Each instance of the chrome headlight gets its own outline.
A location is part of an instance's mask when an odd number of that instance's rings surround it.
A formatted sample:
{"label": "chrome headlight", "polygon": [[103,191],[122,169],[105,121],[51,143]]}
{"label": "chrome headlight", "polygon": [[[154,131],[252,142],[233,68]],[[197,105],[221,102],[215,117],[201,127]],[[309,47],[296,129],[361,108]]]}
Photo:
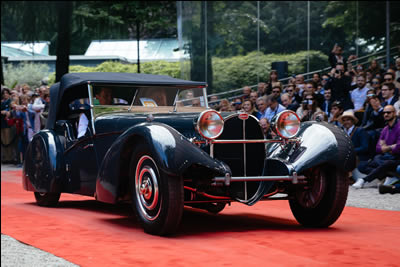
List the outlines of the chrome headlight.
{"label": "chrome headlight", "polygon": [[300,128],[300,120],[298,116],[295,112],[286,110],[287,111],[283,111],[276,115],[274,119],[274,128],[277,134],[281,137],[286,139],[293,138],[298,132]]}
{"label": "chrome headlight", "polygon": [[201,113],[198,120],[197,125],[197,130],[201,136],[202,136],[207,139],[216,139],[222,134],[224,126],[224,122],[222,117],[217,111],[213,110],[206,110]]}

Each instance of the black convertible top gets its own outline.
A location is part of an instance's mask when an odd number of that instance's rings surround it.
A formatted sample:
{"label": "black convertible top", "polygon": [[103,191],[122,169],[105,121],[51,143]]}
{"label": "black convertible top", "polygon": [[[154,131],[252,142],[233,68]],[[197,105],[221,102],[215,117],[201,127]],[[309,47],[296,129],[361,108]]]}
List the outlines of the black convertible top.
{"label": "black convertible top", "polygon": [[94,85],[135,85],[139,86],[144,85],[170,86],[197,87],[204,87],[208,85],[204,82],[189,81],[178,79],[163,75],[142,74],[132,73],[122,73],[100,72],[93,73],[87,72],[89,73],[69,73],[64,75],[59,82],[51,86],[50,91],[50,103],[49,114],[46,126],[49,129],[53,129],[56,121],[57,114],[60,110],[61,98],[62,100],[64,94],[75,95],[82,93],[82,91],[86,92],[87,87],[85,85],[89,84]]}
{"label": "black convertible top", "polygon": [[142,74],[132,73],[116,73],[98,72],[96,73],[72,73],[66,74],[61,78],[60,85],[60,89],[64,91],[65,90],[72,87],[83,84],[91,83],[96,84],[121,84],[144,85],[166,85],[189,86],[206,86],[206,82],[200,82],[190,81],[178,79],[163,75]]}

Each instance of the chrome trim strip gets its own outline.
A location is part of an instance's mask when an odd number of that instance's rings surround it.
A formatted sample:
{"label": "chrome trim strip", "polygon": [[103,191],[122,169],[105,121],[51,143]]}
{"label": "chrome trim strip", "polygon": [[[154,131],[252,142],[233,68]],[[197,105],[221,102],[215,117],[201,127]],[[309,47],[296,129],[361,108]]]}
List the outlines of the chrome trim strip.
{"label": "chrome trim strip", "polygon": [[203,95],[205,106],[206,108],[210,108],[208,103],[207,88],[205,87],[203,87]]}
{"label": "chrome trim strip", "polygon": [[295,173],[291,176],[252,176],[232,177],[228,177],[230,178],[224,177],[216,177],[211,180],[214,182],[219,183],[223,183],[228,186],[230,185],[230,182],[236,182],[257,181],[292,181],[293,184],[297,184],[299,180],[303,180],[307,178],[304,176],[299,176]]}
{"label": "chrome trim strip", "polygon": [[93,98],[93,90],[92,86],[89,81],[88,84],[88,91],[89,101],[90,109],[91,119],[93,134],[94,136],[96,133],[94,119],[94,114],[93,107],[94,109]]}
{"label": "chrome trim strip", "polygon": [[132,102],[132,103],[129,109],[128,108],[128,112],[130,112],[134,104],[136,97],[138,93],[139,89],[136,89]]}
{"label": "chrome trim strip", "polygon": [[292,142],[295,143],[299,142],[299,139],[278,140],[268,139],[270,140],[262,139],[258,139],[260,140],[254,139],[250,139],[252,140],[209,140],[210,143],[219,144],[237,144],[244,143],[248,144],[253,143],[288,143]]}

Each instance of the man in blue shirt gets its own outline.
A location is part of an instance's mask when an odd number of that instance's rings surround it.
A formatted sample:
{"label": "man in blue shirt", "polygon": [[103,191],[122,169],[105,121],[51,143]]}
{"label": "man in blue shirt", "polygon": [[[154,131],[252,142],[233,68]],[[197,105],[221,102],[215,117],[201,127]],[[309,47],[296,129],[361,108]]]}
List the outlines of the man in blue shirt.
{"label": "man in blue shirt", "polygon": [[286,108],[280,104],[278,102],[278,98],[273,95],[269,95],[267,98],[267,103],[269,106],[265,112],[265,116],[263,117],[267,118],[271,123],[272,118],[277,114],[285,110],[286,110]]}

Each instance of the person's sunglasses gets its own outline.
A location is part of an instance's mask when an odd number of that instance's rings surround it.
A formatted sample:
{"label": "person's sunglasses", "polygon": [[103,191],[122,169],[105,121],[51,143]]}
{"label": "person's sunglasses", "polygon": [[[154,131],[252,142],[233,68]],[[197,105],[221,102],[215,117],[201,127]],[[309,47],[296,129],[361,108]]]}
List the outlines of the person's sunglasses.
{"label": "person's sunglasses", "polygon": [[393,111],[384,111],[381,113],[385,114],[389,114],[395,112]]}

